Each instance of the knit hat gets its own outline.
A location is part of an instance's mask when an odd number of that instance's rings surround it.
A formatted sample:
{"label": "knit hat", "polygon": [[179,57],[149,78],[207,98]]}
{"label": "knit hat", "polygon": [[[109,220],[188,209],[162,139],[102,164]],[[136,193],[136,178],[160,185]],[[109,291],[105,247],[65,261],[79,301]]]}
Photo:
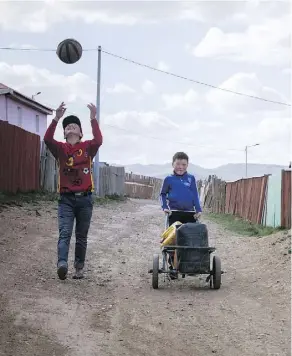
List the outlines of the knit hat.
{"label": "knit hat", "polygon": [[68,116],[64,118],[62,123],[64,131],[67,125],[68,126],[70,124],[77,124],[80,128],[81,134],[82,132],[82,130],[81,123],[78,117],[73,115],[69,115],[71,116]]}

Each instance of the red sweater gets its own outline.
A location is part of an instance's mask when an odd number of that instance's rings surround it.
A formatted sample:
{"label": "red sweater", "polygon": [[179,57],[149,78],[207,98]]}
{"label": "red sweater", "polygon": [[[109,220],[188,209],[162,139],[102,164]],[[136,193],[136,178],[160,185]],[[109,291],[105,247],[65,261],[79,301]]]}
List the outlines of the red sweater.
{"label": "red sweater", "polygon": [[93,139],[82,142],[72,145],[66,142],[65,143],[54,140],[54,135],[57,125],[57,121],[53,119],[44,136],[44,141],[46,145],[58,162],[59,169],[58,192],[62,193],[71,192],[90,192],[94,191],[94,184],[92,174],[92,160],[95,156],[99,148],[102,144],[103,139],[97,120],[91,120]]}

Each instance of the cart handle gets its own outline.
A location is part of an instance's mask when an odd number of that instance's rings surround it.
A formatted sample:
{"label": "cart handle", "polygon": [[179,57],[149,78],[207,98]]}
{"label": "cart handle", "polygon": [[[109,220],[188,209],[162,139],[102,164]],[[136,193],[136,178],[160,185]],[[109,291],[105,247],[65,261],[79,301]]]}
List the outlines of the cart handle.
{"label": "cart handle", "polygon": [[169,216],[166,212],[165,217],[165,230],[169,227],[168,216]]}

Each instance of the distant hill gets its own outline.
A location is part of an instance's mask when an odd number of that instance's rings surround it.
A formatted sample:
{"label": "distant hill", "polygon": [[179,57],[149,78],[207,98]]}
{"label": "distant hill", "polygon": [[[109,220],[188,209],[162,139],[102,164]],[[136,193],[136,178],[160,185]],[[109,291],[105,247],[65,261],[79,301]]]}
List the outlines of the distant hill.
{"label": "distant hill", "polygon": [[[245,163],[238,163],[236,164],[229,164],[220,166],[216,168],[210,169],[204,168],[196,165],[190,164],[188,169],[189,173],[195,174],[198,179],[204,179],[211,175],[215,175],[220,178],[226,181],[234,181],[245,177]],[[163,178],[170,173],[171,173],[172,169],[171,163],[161,165],[155,164],[146,165],[136,164],[125,166],[126,172],[132,172],[138,174],[159,178]],[[248,164],[248,176],[251,177],[262,176],[266,174],[274,174],[278,172],[282,169],[287,169],[288,167],[278,165],[262,164]]]}

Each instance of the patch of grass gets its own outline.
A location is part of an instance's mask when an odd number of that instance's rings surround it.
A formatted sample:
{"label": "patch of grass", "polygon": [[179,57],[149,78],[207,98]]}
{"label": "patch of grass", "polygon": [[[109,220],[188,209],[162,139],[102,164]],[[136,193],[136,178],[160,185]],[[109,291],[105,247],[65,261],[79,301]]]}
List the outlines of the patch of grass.
{"label": "patch of grass", "polygon": [[206,216],[211,220],[219,224],[228,230],[236,233],[243,236],[265,236],[284,230],[281,228],[275,228],[267,226],[264,226],[252,223],[236,216],[228,214],[217,214],[211,213]]}
{"label": "patch of grass", "polygon": [[[32,191],[30,192],[22,193],[20,192],[15,194],[9,193],[0,192],[0,207],[7,206],[22,206],[22,204],[37,204],[40,202],[49,201],[53,202],[58,200],[59,195],[56,193],[52,193],[41,191]],[[103,198],[94,197],[95,202],[99,205],[107,204],[111,202],[116,202],[125,201],[127,198],[114,194],[116,195],[107,196]]]}
{"label": "patch of grass", "polygon": [[102,205],[111,203],[115,202],[119,202],[126,201],[127,199],[126,197],[117,195],[118,194],[114,194],[114,195],[107,196],[102,198],[98,197],[95,197],[94,200],[97,205]]}
{"label": "patch of grass", "polygon": [[12,193],[0,192],[0,205],[4,206],[13,205],[17,206],[21,206],[26,203],[37,204],[42,201],[55,201],[58,199],[58,195],[55,193],[51,193],[40,191],[33,191],[24,193],[19,192],[15,194]]}

